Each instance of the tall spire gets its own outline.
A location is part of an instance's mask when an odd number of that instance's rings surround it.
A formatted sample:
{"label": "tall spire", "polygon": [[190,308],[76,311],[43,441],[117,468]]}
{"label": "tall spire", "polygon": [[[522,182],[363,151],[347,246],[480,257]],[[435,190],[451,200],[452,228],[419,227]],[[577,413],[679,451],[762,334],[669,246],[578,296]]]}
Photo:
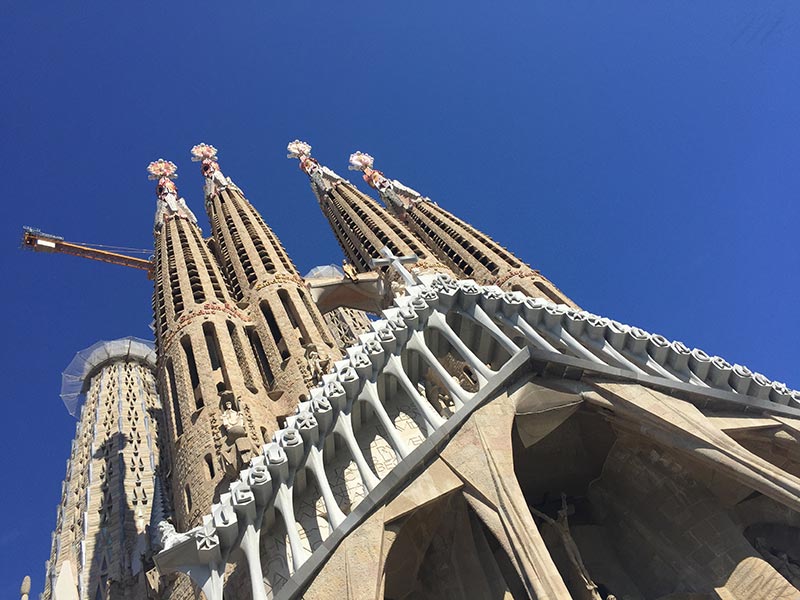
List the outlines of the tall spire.
{"label": "tall spire", "polygon": [[462,277],[470,278],[483,285],[497,285],[509,291],[519,291],[534,297],[542,297],[555,302],[575,306],[573,302],[537,270],[533,269],[485,234],[443,209],[439,205],[398,181],[387,178],[382,172],[375,169],[373,157],[360,151],[350,155],[350,169],[363,172],[363,180],[377,191],[385,204],[412,232],[446,264]]}
{"label": "tall spire", "polygon": [[177,192],[173,179],[176,175],[175,164],[162,159],[151,164],[147,171],[158,181],[154,260],[155,274],[154,306],[156,339],[159,357],[158,378],[168,423],[167,448],[174,461],[170,482],[175,512],[179,524],[184,527],[194,526],[213,501],[216,488],[227,475],[234,476],[264,440],[257,424],[266,420],[267,391],[261,386],[256,365],[245,339],[249,318],[236,304],[218,263],[201,232],[193,215]]}
{"label": "tall spire", "polygon": [[332,335],[295,266],[278,238],[238,187],[221,173],[215,148],[206,144],[199,144],[192,149],[194,160],[201,162],[201,171],[206,180],[206,209],[212,225],[213,245],[235,297],[253,320],[254,326],[247,329],[247,336],[270,395],[269,410],[271,414],[267,420],[277,426],[277,420],[293,412],[300,397],[307,394],[307,388],[315,384],[316,373],[305,357],[312,351],[329,361],[338,359],[340,355]]}
{"label": "tall spire", "polygon": [[419,260],[412,269],[419,273],[429,271],[449,273],[449,269],[426,249],[407,227],[370,197],[310,156],[311,146],[296,139],[288,145],[288,158],[298,158],[301,170],[310,177],[312,189],[347,259],[360,272],[371,271],[373,259],[382,259],[381,250],[387,246],[394,256],[416,255]]}
{"label": "tall spire", "polygon": [[172,162],[161,158],[150,163],[147,168],[149,175],[149,179],[158,181],[156,192],[158,200],[154,227],[154,231],[159,231],[167,219],[180,218],[185,219],[197,225],[196,217],[186,204],[184,199],[178,196],[178,190],[173,180],[178,177],[177,172],[177,166]]}

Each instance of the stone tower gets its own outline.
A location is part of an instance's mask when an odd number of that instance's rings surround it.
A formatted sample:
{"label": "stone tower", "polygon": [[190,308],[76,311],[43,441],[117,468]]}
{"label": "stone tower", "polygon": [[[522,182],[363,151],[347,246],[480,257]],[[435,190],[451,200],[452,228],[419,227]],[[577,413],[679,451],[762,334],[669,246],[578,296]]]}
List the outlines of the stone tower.
{"label": "stone tower", "polygon": [[162,410],[155,384],[156,355],[152,344],[135,338],[125,338],[96,344],[77,354],[63,374],[62,397],[69,411],[79,418],[63,485],[42,598],[46,600],[96,600],[145,598],[148,592],[148,569],[152,569],[152,550],[149,527],[160,460],[159,436],[162,428]]}
{"label": "stone tower", "polygon": [[153,178],[158,178],[154,260],[155,272],[154,306],[159,367],[159,381],[168,417],[168,444],[173,462],[170,481],[178,526],[192,526],[212,502],[217,487],[223,479],[246,463],[264,440],[258,425],[264,426],[273,420],[263,383],[256,379],[257,368],[246,341],[250,320],[237,304],[212,252],[203,238],[195,217],[177,191],[172,179],[176,170],[174,164],[159,159],[148,167]]}
{"label": "stone tower", "polygon": [[301,170],[309,176],[312,189],[329,224],[348,261],[360,272],[373,271],[372,260],[382,258],[380,251],[386,246],[394,256],[417,256],[418,260],[411,270],[418,273],[427,272],[450,273],[449,269],[421,243],[405,225],[366,194],[328,168],[321,165],[310,155],[311,145],[296,140],[288,145],[289,157],[298,159]]}
{"label": "stone tower", "polygon": [[550,281],[488,236],[442,208],[434,202],[396,180],[390,180],[377,170],[373,169],[373,157],[357,151],[350,158],[351,169],[363,171],[363,179],[377,191],[385,204],[435,255],[461,277],[472,279],[483,285],[497,285],[506,291],[519,291],[531,297],[541,297],[558,304],[566,304],[575,308],[574,303]]}
{"label": "stone tower", "polygon": [[263,423],[270,431],[278,425],[278,420],[292,413],[298,401],[305,399],[308,387],[317,382],[320,375],[309,366],[308,356],[315,352],[323,363],[340,358],[338,347],[291,259],[279,240],[238,186],[223,175],[216,160],[216,148],[201,143],[192,149],[194,159],[202,162],[202,172],[206,180],[205,205],[212,227],[212,246],[224,269],[225,277],[239,306],[246,310],[253,324],[247,331],[247,338],[261,370],[263,382],[269,397],[264,404],[271,414]]}

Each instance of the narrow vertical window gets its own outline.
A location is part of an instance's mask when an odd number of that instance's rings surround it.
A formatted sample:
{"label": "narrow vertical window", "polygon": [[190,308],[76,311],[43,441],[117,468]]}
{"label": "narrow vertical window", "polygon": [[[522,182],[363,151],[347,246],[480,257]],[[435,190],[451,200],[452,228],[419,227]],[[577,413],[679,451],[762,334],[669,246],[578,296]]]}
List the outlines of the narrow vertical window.
{"label": "narrow vertical window", "polygon": [[[542,282],[540,281],[535,281],[534,283],[535,287],[545,294],[549,298],[555,303],[558,304],[564,303],[564,300],[557,294]],[[518,289],[524,292],[519,286],[515,286],[514,289]]]}
{"label": "narrow vertical window", "polygon": [[187,511],[191,511],[192,507],[192,498],[189,484],[186,484],[185,488],[184,488]]}
{"label": "narrow vertical window", "polygon": [[227,329],[234,348],[237,361],[242,371],[246,387],[253,393],[257,392],[249,364],[244,352],[238,330],[231,321],[226,321]]}
{"label": "narrow vertical window", "polygon": [[260,339],[254,327],[250,326],[246,328],[246,333],[256,360],[263,383],[266,390],[270,390],[274,381],[274,376],[269,366],[269,362]]}
{"label": "narrow vertical window", "polygon": [[285,360],[289,357],[289,353],[283,338],[283,335],[280,329],[268,301],[261,302],[261,309],[276,346],[277,346],[283,360]]}
{"label": "narrow vertical window", "polygon": [[212,369],[215,370],[220,368],[221,364],[218,344],[213,323],[205,322],[202,327],[210,360]]}
{"label": "narrow vertical window", "polygon": [[202,397],[199,393],[198,395],[199,377],[190,338],[188,335],[181,338],[181,345],[183,349],[188,366],[191,384],[191,385],[195,398],[196,409],[201,409],[204,405]]}
{"label": "narrow vertical window", "polygon": [[166,364],[166,369],[173,409],[174,421],[176,432],[176,436],[180,436],[183,432],[183,428],[176,382],[173,365],[171,360],[168,360]]}
{"label": "narrow vertical window", "polygon": [[215,471],[211,454],[206,454],[204,458],[206,465],[209,479],[213,480],[215,475]]}

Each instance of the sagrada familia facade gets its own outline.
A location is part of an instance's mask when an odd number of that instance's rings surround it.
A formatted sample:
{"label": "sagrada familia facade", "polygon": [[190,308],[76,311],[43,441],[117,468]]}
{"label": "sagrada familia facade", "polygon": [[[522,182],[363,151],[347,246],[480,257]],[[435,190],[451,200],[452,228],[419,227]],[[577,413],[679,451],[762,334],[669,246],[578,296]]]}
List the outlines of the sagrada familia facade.
{"label": "sagrada familia facade", "polygon": [[153,300],[155,344],[132,338],[99,343],[79,354],[65,374],[65,400],[78,420],[46,573],[44,600],[189,599],[429,599],[448,598],[622,600],[758,600],[800,598],[800,394],[769,378],[674,340],[582,310],[549,280],[498,243],[435,202],[375,169],[371,156],[356,152],[349,161],[380,198],[380,202],[312,157],[310,145],[297,141],[288,145],[345,255],[343,268],[318,268],[302,278],[281,242],[237,184],[220,170],[216,149],[203,143],[191,149],[205,180],[205,207],[212,233],[207,239],[174,183],[175,164],[159,159],[148,168],[157,183]]}

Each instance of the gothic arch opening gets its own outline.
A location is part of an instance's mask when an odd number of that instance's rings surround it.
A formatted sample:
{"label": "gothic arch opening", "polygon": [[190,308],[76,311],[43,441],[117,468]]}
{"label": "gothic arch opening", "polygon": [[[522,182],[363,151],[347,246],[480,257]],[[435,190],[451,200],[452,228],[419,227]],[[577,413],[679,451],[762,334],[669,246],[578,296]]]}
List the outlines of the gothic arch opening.
{"label": "gothic arch opening", "polygon": [[399,523],[388,526],[397,532],[384,567],[385,580],[384,599],[389,600],[432,600],[442,598],[522,599],[528,597],[511,561],[495,538],[459,492],[454,492],[418,509]]}

